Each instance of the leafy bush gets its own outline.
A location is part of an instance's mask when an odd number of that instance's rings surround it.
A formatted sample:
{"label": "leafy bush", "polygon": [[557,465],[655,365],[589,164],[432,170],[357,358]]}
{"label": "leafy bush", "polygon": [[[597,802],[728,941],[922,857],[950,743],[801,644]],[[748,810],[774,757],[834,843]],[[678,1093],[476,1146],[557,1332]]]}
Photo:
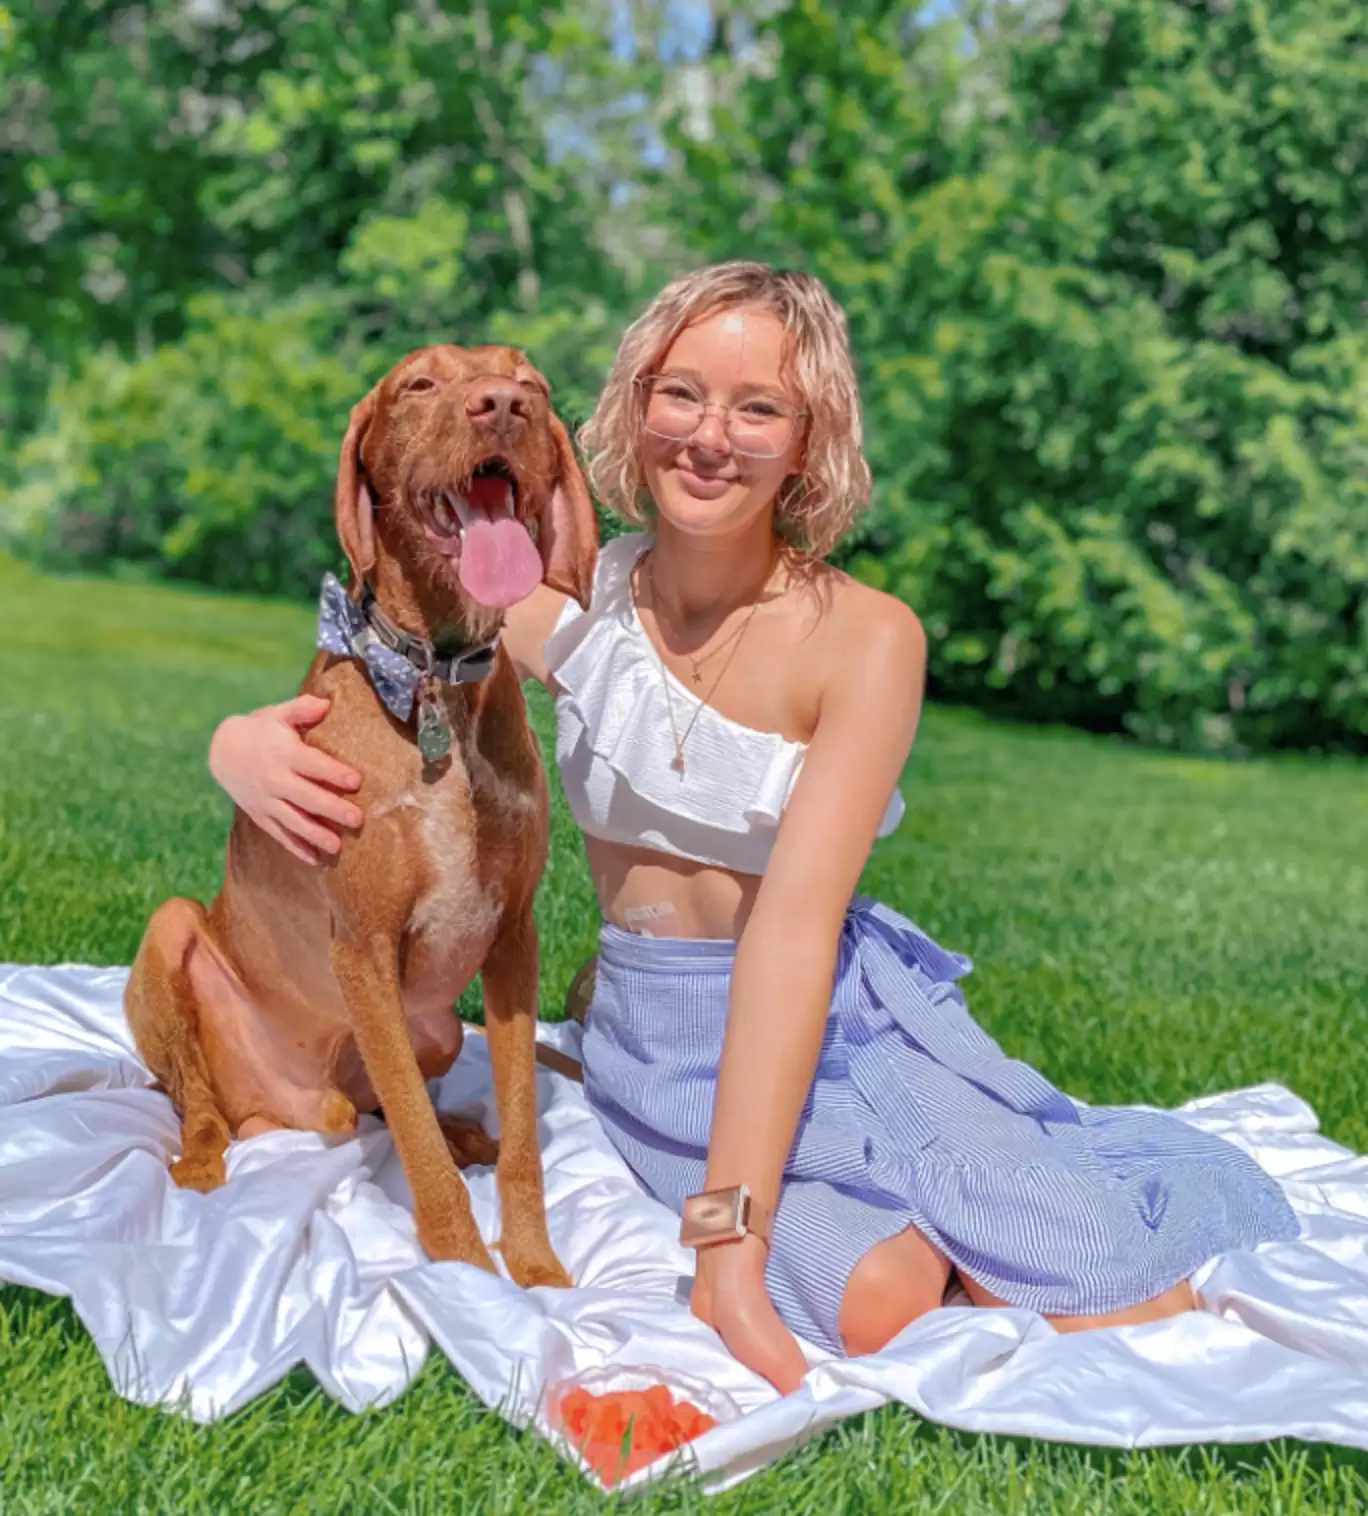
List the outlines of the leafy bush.
{"label": "leafy bush", "polygon": [[[310,597],[325,569],[339,566],[331,500],[338,452],[349,409],[407,348],[349,341],[345,308],[334,298],[301,299],[256,311],[246,302],[204,295],[190,303],[187,334],[134,361],[103,353],[54,389],[47,424],[19,453],[20,485],[9,502],[12,522],[28,528],[28,548],[53,565],[87,567],[113,561],[229,589]],[[572,427],[587,415],[612,355],[617,330],[606,308],[588,301],[580,309],[494,317],[483,336],[527,348],[554,385],[555,404]],[[605,517],[601,523],[606,538],[619,529]]]}
{"label": "leafy bush", "polygon": [[[601,20],[522,0],[482,7],[414,7],[389,0],[324,0],[309,6],[112,7],[106,25],[75,26],[63,6],[0,8],[0,180],[11,212],[0,225],[0,533],[61,564],[118,561],[226,587],[308,594],[336,555],[330,512],[332,477],[348,406],[402,353],[427,341],[533,340],[563,410],[585,412],[616,330],[609,310],[650,258],[630,205],[604,215],[635,127],[602,106],[630,91],[646,67],[616,55]],[[593,151],[546,152],[550,112],[594,120]]]}
{"label": "leafy bush", "polygon": [[313,592],[323,569],[339,557],[332,531],[331,485],[345,416],[367,386],[366,362],[335,347],[336,312],[327,300],[303,300],[258,312],[218,296],[202,296],[191,302],[187,335],[134,362],[104,352],[54,389],[47,427],[28,443],[20,457],[23,480],[13,509],[22,518],[39,524],[44,558],[70,566],[115,559],[227,589],[297,594]]}
{"label": "leafy bush", "polygon": [[[1363,743],[1368,733],[1368,340],[1354,333],[1299,349],[1288,369],[1228,342],[1178,337],[1160,306],[1119,275],[1042,261],[1020,252],[1019,206],[992,177],[928,197],[909,262],[925,276],[916,310],[923,323],[914,352],[871,363],[875,468],[884,485],[880,520],[853,570],[918,606],[929,627],[938,687],[960,699],[1092,726],[1123,726],[1148,742],[1204,750]],[[979,244],[964,257],[965,221],[980,225]]]}

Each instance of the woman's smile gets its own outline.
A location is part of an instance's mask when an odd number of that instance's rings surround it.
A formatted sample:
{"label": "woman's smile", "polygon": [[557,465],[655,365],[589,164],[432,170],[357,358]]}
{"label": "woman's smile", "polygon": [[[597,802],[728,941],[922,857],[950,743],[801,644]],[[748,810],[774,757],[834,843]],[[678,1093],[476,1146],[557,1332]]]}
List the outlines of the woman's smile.
{"label": "woman's smile", "polygon": [[681,456],[674,465],[674,472],[687,493],[701,500],[714,501],[723,498],[733,486],[740,482],[736,476],[706,471],[693,467]]}
{"label": "woman's smile", "polygon": [[800,410],[804,399],[788,385],[787,332],[776,316],[762,308],[745,305],[716,312],[687,326],[659,359],[659,375],[666,386],[664,412],[682,398],[697,397],[695,430],[691,436],[669,435],[676,418],[664,413],[655,434],[646,429],[642,449],[644,481],[662,520],[687,533],[714,536],[760,525],[768,538],[774,505],[786,479],[802,467],[803,435],[796,427],[787,432],[787,443],[776,456],[749,455],[736,449],[730,428],[740,427],[743,439],[755,437],[757,417],[784,405]]}

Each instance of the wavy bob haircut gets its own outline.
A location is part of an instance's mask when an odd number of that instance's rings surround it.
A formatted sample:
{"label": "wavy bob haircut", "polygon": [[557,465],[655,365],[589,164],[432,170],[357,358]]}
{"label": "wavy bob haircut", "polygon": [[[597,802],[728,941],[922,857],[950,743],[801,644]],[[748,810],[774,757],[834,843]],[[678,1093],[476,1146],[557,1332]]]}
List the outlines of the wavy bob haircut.
{"label": "wavy bob haircut", "polygon": [[636,381],[657,366],[674,340],[686,327],[726,309],[753,305],[775,314],[788,332],[787,365],[807,415],[804,469],[785,482],[775,504],[775,531],[803,556],[818,560],[828,554],[870,498],[870,472],[863,452],[861,408],[845,315],[821,281],[804,273],[779,270],[758,262],[730,261],[694,271],[668,284],[623,336],[596,410],[579,432],[594,492],[605,506],[630,524],[645,526],[654,508],[644,485],[641,458],[643,419]]}

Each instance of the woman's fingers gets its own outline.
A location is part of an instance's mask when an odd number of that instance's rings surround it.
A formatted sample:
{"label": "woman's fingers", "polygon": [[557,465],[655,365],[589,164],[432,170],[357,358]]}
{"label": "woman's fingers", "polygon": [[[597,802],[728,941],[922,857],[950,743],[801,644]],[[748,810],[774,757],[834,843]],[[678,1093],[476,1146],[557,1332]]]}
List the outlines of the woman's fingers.
{"label": "woman's fingers", "polygon": [[327,714],[331,701],[321,696],[303,695],[245,716],[227,717],[216,730],[210,749],[210,771],[235,804],[294,856],[312,864],[339,851],[340,841],[332,827],[355,830],[364,823],[364,811],[340,792],[358,790],[361,777],[345,764],[309,746],[303,735]]}
{"label": "woman's fingers", "polygon": [[275,802],[267,814],[295,839],[322,854],[333,855],[341,849],[341,839],[327,827],[313,820],[306,814],[287,800],[282,799]]}
{"label": "woman's fingers", "polygon": [[301,861],[310,865],[316,865],[319,861],[317,853],[301,841],[297,840],[275,820],[265,816],[260,823],[262,830],[288,852]]}
{"label": "woman's fingers", "polygon": [[333,823],[343,828],[356,829],[362,825],[364,814],[359,807],[321,784],[316,784],[296,773],[287,777],[282,788],[282,798],[306,816]]}
{"label": "woman's fingers", "polygon": [[[296,771],[308,778],[327,785],[334,790],[353,792],[360,788],[361,776],[353,769],[328,754],[304,744],[301,752],[296,755],[295,764]],[[359,821],[349,824],[359,825]]]}
{"label": "woman's fingers", "polygon": [[277,715],[298,730],[306,730],[318,724],[327,714],[331,703],[327,697],[303,694],[276,705],[273,709]]}
{"label": "woman's fingers", "polygon": [[729,1351],[744,1364],[767,1379],[782,1393],[786,1394],[797,1388],[807,1369],[806,1361],[796,1340],[786,1327],[766,1294],[763,1300],[747,1299],[724,1311],[718,1330]]}
{"label": "woman's fingers", "polygon": [[784,1394],[797,1387],[808,1367],[796,1340],[778,1314],[763,1282],[764,1243],[748,1238],[739,1243],[700,1252],[691,1301],[692,1313],[719,1333],[729,1352],[745,1365],[766,1378]]}

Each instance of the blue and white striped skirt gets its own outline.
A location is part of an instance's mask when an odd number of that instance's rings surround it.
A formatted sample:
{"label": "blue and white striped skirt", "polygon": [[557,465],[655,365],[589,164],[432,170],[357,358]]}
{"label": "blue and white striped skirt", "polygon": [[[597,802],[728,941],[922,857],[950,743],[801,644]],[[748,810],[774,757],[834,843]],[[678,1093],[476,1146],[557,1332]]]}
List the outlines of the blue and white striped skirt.
{"label": "blue and white striped skirt", "polygon": [[[910,921],[872,900],[856,898],[842,927],[831,1007],[817,1069],[791,1149],[773,1230],[766,1280],[774,1304],[791,1331],[839,1354],[838,1314],[849,1275],[876,1244],[914,1225],[968,1277],[1011,1304],[1046,1314],[1093,1314],[1133,1307],[1181,1281],[1216,1254],[1299,1236],[1299,1224],[1276,1181],[1236,1147],[1157,1110],[1078,1106],[1029,1066],[1010,1058],[972,1019],[956,982],[972,969],[969,960],[941,948]],[[617,1149],[649,1192],[674,1210],[703,1184],[735,943],[728,940],[649,938],[605,924],[582,1051],[586,1095]]]}

